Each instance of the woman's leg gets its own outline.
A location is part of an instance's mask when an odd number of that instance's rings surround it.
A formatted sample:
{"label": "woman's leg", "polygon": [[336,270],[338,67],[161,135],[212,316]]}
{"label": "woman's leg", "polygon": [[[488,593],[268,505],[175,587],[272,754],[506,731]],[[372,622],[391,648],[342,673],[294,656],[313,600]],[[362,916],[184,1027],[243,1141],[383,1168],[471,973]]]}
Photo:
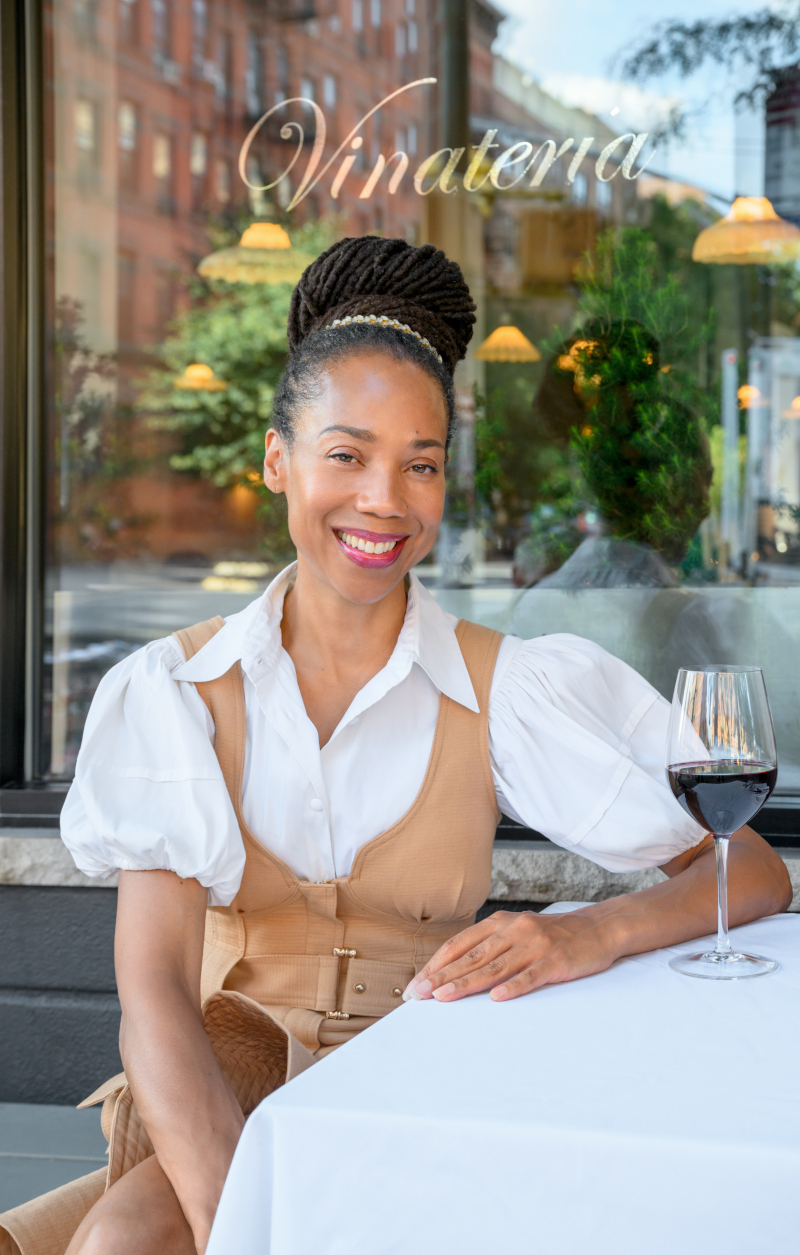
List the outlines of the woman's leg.
{"label": "woman's leg", "polygon": [[87,1214],[70,1243],[65,1255],[197,1255],[191,1231],[172,1187],[154,1155],[128,1172],[103,1195]]}

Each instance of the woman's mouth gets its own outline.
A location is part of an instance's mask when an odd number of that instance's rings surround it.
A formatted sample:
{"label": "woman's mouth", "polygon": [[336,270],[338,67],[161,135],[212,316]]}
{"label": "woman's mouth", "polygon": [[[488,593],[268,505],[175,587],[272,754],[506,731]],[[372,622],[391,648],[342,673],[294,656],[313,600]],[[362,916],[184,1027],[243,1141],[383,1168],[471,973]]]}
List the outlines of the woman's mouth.
{"label": "woman's mouth", "polygon": [[341,529],[333,529],[342,551],[357,565],[368,567],[387,567],[397,560],[408,536],[404,535],[380,534],[358,530],[352,531]]}

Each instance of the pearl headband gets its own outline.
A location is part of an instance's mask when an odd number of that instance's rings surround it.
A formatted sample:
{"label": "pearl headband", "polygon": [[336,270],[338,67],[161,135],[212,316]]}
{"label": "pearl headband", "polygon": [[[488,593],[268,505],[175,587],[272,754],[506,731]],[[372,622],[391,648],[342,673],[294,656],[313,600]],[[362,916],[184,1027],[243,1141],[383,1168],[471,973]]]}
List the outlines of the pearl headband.
{"label": "pearl headband", "polygon": [[428,339],[407,325],[385,315],[370,315],[349,316],[340,319],[336,319],[325,327],[326,330],[353,324],[369,324],[393,328],[413,336],[422,344],[433,353],[441,365],[445,364],[441,356]]}

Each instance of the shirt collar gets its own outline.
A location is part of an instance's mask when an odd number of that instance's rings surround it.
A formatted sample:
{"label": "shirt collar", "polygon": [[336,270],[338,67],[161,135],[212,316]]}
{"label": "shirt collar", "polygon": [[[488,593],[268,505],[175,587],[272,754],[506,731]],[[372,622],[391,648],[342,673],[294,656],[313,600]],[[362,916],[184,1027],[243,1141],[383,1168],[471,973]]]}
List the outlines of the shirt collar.
{"label": "shirt collar", "polygon": [[[479,710],[473,687],[455,633],[456,618],[445,612],[412,570],[410,574],[407,612],[397,643],[387,667],[361,690],[365,697],[377,680],[384,691],[402,681],[415,662],[422,668],[439,691],[474,712]],[[172,671],[173,680],[203,682],[218,678],[239,660],[246,670],[271,668],[276,665],[283,648],[280,629],[284,599],[295,578],[296,563],[292,563],[275,578],[262,595],[241,611],[228,617],[222,629],[188,661],[182,663]]]}

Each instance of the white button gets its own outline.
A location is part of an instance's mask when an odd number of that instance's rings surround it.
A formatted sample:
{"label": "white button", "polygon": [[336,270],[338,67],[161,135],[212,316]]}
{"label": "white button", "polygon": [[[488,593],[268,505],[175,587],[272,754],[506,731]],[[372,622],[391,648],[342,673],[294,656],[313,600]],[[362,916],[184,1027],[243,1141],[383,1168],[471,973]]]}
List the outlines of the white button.
{"label": "white button", "polygon": [[312,798],[310,802],[310,806],[312,810],[319,812],[323,810],[323,804],[321,800],[317,798]]}

